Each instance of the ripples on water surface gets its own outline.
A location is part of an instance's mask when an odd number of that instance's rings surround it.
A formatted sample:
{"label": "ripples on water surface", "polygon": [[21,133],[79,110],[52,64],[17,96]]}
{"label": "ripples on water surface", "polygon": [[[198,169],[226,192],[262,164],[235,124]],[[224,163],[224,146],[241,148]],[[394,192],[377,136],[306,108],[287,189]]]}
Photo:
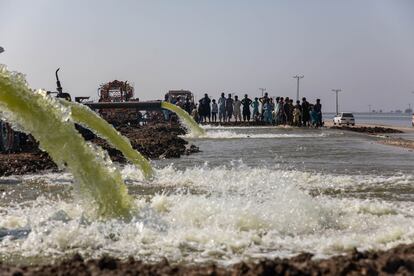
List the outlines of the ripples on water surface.
{"label": "ripples on water surface", "polygon": [[200,139],[187,138],[202,149],[200,153],[178,159],[154,161],[158,176],[151,182],[144,181],[141,173],[131,166],[123,166],[123,173],[138,210],[131,222],[111,221],[100,221],[90,218],[89,211],[81,208],[71,185],[72,177],[67,173],[0,178],[0,257],[9,262],[45,262],[78,252],[86,256],[97,257],[106,254],[123,258],[130,256],[156,262],[163,255],[172,261],[198,263],[212,260],[224,264],[260,257],[289,256],[304,251],[316,253],[320,257],[341,253],[354,247],[361,249],[386,249],[401,243],[414,242],[414,192],[414,154],[408,150],[376,144],[375,139],[362,135],[337,131],[260,128],[208,128],[207,136]]}

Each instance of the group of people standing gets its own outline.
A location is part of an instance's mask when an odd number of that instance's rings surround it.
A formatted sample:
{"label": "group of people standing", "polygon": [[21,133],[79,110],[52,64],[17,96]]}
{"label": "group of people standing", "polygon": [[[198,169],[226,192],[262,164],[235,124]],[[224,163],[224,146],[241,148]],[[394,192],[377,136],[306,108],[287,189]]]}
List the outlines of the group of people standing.
{"label": "group of people standing", "polygon": [[212,99],[206,94],[200,99],[198,104],[194,105],[186,100],[183,107],[198,122],[229,122],[234,118],[234,122],[248,122],[252,119],[258,122],[264,122],[268,124],[279,125],[306,126],[310,126],[319,127],[323,125],[322,116],[322,106],[319,98],[315,104],[311,104],[303,97],[302,102],[298,101],[294,104],[293,100],[288,97],[277,97],[274,99],[266,93],[261,98],[255,97],[254,100],[250,99],[246,93],[240,101],[237,95],[233,98],[230,93],[226,98],[223,92],[218,100]]}
{"label": "group of people standing", "polygon": [[[301,103],[298,99],[295,105],[293,100],[288,97],[276,97],[274,104],[272,99],[268,100],[268,105],[267,109],[271,109],[272,115],[268,114],[265,122],[271,122],[276,125],[288,125],[301,127],[302,126],[308,127],[311,126],[315,127],[319,127],[323,126],[322,113],[322,107],[320,99],[317,99],[315,104],[310,104],[304,96]],[[265,112],[270,113],[269,110],[265,110]]]}

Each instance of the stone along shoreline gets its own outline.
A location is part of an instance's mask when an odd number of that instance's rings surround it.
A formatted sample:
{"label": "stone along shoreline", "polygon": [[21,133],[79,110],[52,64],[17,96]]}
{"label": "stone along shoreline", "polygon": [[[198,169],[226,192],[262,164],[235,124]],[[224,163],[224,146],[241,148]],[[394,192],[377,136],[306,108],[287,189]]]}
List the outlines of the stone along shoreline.
{"label": "stone along shoreline", "polygon": [[[185,130],[177,124],[172,125],[168,124],[153,124],[155,125],[135,126],[125,125],[116,127],[119,132],[127,137],[131,142],[133,148],[139,151],[146,157],[151,159],[170,158],[178,158],[183,155],[197,152],[200,150],[193,145],[189,145],[188,142],[179,136],[185,134]],[[30,141],[20,153],[0,154],[0,176],[18,175],[34,173],[46,170],[57,171],[58,169],[47,153],[40,150],[35,142]],[[125,163],[126,161],[121,152],[113,148],[104,140],[93,135],[90,131],[80,128],[81,134],[89,141],[100,146],[107,151],[111,159],[116,162]]]}

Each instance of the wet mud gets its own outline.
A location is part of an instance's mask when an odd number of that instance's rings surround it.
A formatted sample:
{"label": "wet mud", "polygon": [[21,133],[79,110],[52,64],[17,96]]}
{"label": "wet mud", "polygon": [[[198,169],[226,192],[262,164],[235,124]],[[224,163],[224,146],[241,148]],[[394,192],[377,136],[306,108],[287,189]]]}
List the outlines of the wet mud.
{"label": "wet mud", "polygon": [[[155,124],[146,126],[132,125],[121,125],[116,127],[118,131],[130,139],[133,148],[138,150],[146,157],[151,159],[170,158],[178,158],[183,155],[199,152],[199,150],[196,146],[187,144],[189,143],[178,135],[185,135],[185,131],[179,124]],[[29,137],[19,152],[4,154],[0,154],[0,176],[19,175],[30,173],[34,173],[45,170],[57,171],[58,169],[47,153],[41,151],[38,147],[37,143]],[[121,152],[113,148],[104,140],[97,137],[90,131],[78,126],[77,128],[87,141],[90,141],[100,146],[106,150],[113,161],[124,163],[126,161]]]}
{"label": "wet mud", "polygon": [[49,155],[40,151],[34,151],[32,152],[27,152],[8,154],[0,154],[0,176],[20,175],[25,174],[32,173],[44,170],[57,171],[57,167],[54,162],[50,159]]}
{"label": "wet mud", "polygon": [[[124,125],[116,127],[118,131],[129,139],[133,147],[146,157],[151,159],[174,158],[178,158],[183,155],[187,155],[192,153],[199,152],[199,149],[193,145],[189,145],[187,141],[178,136],[181,135],[185,135],[187,131],[177,124],[153,124],[155,125],[137,126]],[[107,150],[113,161],[126,162],[126,161],[121,152],[113,148],[105,141],[97,137],[90,138],[91,133],[88,133],[85,138]]]}
{"label": "wet mud", "polygon": [[106,256],[96,260],[85,260],[78,254],[69,259],[56,264],[25,266],[11,266],[4,264],[0,264],[0,275],[414,275],[414,245],[401,245],[387,251],[367,252],[352,251],[347,254],[320,260],[314,260],[312,254],[304,253],[289,259],[260,260],[255,262],[242,262],[228,267],[224,267],[213,264],[185,265],[177,264],[171,264],[165,259],[155,264],[144,263],[131,257],[127,260],[123,261]]}
{"label": "wet mud", "polygon": [[368,126],[356,126],[352,127],[346,126],[331,126],[330,129],[336,129],[357,132],[362,133],[370,135],[378,135],[381,139],[377,140],[378,143],[385,145],[394,146],[404,148],[410,150],[414,150],[414,141],[398,137],[392,137],[392,135],[386,135],[389,134],[400,134],[405,132],[401,130],[396,128],[391,128],[375,126],[370,127]]}
{"label": "wet mud", "polygon": [[350,131],[361,133],[372,134],[389,134],[404,133],[404,132],[400,130],[395,128],[391,128],[375,126],[370,127],[368,126],[331,126],[330,129],[336,129]]}
{"label": "wet mud", "polygon": [[380,144],[388,145],[393,146],[401,147],[410,150],[414,150],[414,141],[401,138],[397,138],[387,137],[384,139],[379,141]]}

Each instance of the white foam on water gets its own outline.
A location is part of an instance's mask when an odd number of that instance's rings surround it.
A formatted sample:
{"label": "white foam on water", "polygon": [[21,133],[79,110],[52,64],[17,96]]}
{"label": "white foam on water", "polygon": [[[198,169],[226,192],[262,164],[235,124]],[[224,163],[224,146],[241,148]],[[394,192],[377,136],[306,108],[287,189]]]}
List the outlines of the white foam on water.
{"label": "white foam on water", "polygon": [[263,139],[286,138],[319,138],[326,137],[329,135],[326,133],[302,133],[304,134],[296,133],[242,133],[238,133],[234,131],[224,130],[208,130],[205,135],[195,136],[191,134],[184,135],[182,137],[190,139]]}
{"label": "white foam on water", "polygon": [[23,182],[29,183],[34,182],[40,182],[51,185],[69,185],[73,184],[73,177],[71,173],[67,172],[58,173],[56,172],[45,172],[41,174],[40,174],[16,176],[14,176],[16,180],[17,179]]}
{"label": "white foam on water", "polygon": [[[414,206],[411,202],[389,202],[380,200],[332,197],[322,195],[313,197],[308,194],[309,189],[329,187],[329,183],[352,185],[371,182],[371,176],[352,177],[337,175],[309,173],[268,168],[253,168],[240,164],[229,167],[225,166],[212,168],[207,165],[200,167],[188,168],[182,171],[176,169],[171,165],[156,171],[156,178],[151,182],[145,182],[141,173],[132,166],[124,166],[123,175],[130,185],[165,188],[164,192],[147,196],[137,196],[134,203],[138,211],[131,222],[113,220],[105,221],[88,220],[87,215],[76,202],[54,201],[41,197],[33,201],[1,207],[0,227],[10,228],[27,227],[32,229],[27,238],[19,239],[5,238],[0,241],[0,255],[19,254],[26,257],[33,256],[51,258],[77,252],[90,257],[97,257],[107,254],[122,258],[132,256],[151,262],[165,256],[171,261],[198,262],[215,261],[226,265],[245,259],[263,257],[288,256],[305,251],[314,253],[321,257],[344,252],[355,247],[362,249],[386,249],[401,243],[414,242],[414,219],[412,215]],[[397,185],[404,182],[402,175],[389,180],[388,185]],[[406,176],[406,181],[412,181],[412,176]]]}
{"label": "white foam on water", "polygon": [[206,130],[213,130],[232,129],[250,129],[248,130],[257,129],[281,129],[294,128],[290,126],[230,126],[212,125],[202,125],[201,127]]}

